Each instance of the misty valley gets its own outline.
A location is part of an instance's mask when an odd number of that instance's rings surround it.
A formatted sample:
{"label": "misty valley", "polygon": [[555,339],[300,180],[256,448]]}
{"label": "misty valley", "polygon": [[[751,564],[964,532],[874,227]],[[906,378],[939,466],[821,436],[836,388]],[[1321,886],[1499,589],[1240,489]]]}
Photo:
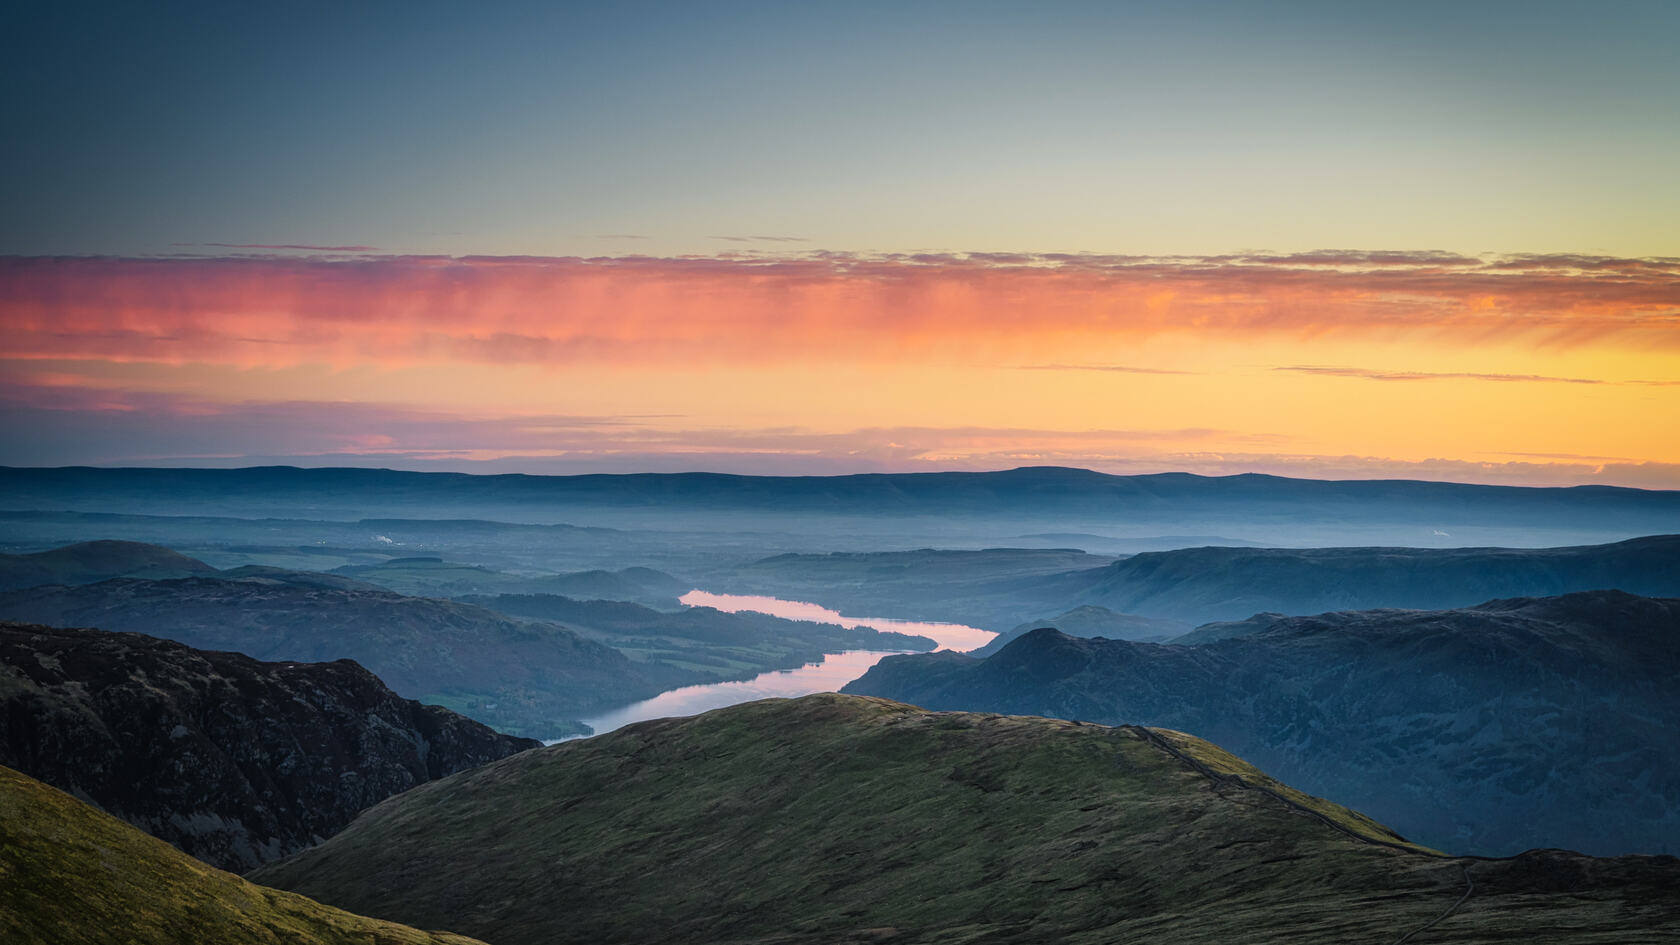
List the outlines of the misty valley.
{"label": "misty valley", "polygon": [[[500,477],[274,469],[0,471],[0,812],[9,928],[70,941],[98,914],[166,941],[183,920],[214,940],[573,942],[1058,942],[1282,940],[1492,942],[1569,930],[1569,941],[1644,942],[1680,931],[1680,493],[1237,478],[1117,477],[1064,469],[872,477]],[[90,910],[69,917],[56,905],[74,887]],[[1448,544],[1442,534],[1498,536],[1499,544]]]}
{"label": "misty valley", "polygon": [[1349,2],[1345,0],[862,0],[143,3],[8,3],[0,93],[0,945],[1674,945],[1680,931],[1680,0]]}

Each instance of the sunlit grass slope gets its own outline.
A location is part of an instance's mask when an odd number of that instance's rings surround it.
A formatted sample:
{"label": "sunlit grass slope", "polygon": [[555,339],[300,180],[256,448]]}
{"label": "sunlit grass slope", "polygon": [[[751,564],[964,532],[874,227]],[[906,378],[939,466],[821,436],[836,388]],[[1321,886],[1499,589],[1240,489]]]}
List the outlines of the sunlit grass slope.
{"label": "sunlit grass slope", "polygon": [[473,945],[473,939],[446,933],[433,933],[347,913],[298,895],[257,885],[207,865],[51,787],[0,766],[0,941],[11,943],[170,945],[195,942],[263,945]]}

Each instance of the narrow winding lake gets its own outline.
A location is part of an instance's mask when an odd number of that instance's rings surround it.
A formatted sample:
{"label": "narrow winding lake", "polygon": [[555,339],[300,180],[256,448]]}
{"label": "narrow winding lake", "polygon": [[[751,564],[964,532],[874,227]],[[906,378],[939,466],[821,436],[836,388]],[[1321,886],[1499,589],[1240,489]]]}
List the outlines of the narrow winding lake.
{"label": "narrow winding lake", "polygon": [[[773,697],[794,697],[819,692],[834,691],[862,675],[881,658],[899,651],[875,651],[861,650],[829,655],[819,662],[791,670],[766,672],[749,680],[692,686],[673,690],[585,721],[599,734],[646,719],[692,715],[738,703]],[[920,635],[934,639],[942,649],[968,650],[982,646],[995,636],[994,632],[961,625],[876,618],[849,617],[812,603],[784,600],[772,597],[716,594],[694,589],[680,599],[685,605],[710,607],[727,612],[752,611],[795,620],[804,620]]]}

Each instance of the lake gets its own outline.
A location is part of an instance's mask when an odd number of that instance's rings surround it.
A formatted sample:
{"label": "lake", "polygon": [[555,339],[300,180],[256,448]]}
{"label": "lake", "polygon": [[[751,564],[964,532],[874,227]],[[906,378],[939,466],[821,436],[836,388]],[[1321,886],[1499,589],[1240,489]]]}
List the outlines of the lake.
{"label": "lake", "polygon": [[[585,721],[600,735],[632,723],[650,719],[693,715],[739,703],[774,697],[795,697],[818,692],[835,691],[860,676],[884,656],[904,651],[876,651],[860,650],[828,655],[822,661],[791,670],[766,672],[748,680],[691,686],[675,689]],[[933,638],[941,649],[970,650],[984,645],[995,636],[994,632],[956,624],[845,616],[816,604],[761,596],[716,594],[695,589],[679,599],[686,605],[710,607],[727,612],[750,611],[791,619],[900,632]]]}

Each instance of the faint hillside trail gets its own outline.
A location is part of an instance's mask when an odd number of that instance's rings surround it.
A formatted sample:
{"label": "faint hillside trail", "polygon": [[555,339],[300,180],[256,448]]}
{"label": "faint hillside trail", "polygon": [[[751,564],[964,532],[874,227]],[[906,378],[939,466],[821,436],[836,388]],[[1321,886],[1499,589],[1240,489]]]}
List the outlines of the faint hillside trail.
{"label": "faint hillside trail", "polygon": [[1401,936],[1393,945],[1403,945],[1419,934],[1435,926],[1453,914],[1470,898],[1475,888],[1467,867],[1460,858],[1404,843],[1383,840],[1359,832],[1262,784],[1251,783],[1240,775],[1217,772],[1201,761],[1187,754],[1147,727],[1135,725],[1114,726],[1126,731],[1161,750],[1219,786],[1227,785],[1261,793],[1283,804],[1291,810],[1308,815],[1342,834],[1361,842],[1440,859],[1459,860],[1466,887],[1462,895],[1444,911],[1433,919]]}
{"label": "faint hillside trail", "polygon": [[1466,888],[1462,896],[1446,909],[1443,913],[1424,925],[1407,933],[1396,941],[1395,945],[1403,945],[1408,942],[1416,935],[1433,927],[1450,916],[1468,900],[1474,891],[1474,884],[1466,867],[1461,863],[1461,869],[1466,884]]}

